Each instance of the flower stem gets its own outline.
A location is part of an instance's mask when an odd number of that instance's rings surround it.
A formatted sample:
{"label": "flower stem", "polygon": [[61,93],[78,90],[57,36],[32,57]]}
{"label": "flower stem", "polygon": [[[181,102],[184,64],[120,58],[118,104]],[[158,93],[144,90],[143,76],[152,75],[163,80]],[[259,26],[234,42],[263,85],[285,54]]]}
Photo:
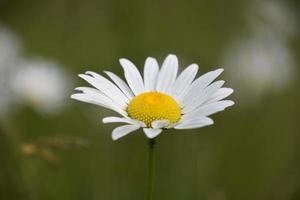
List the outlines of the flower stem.
{"label": "flower stem", "polygon": [[154,139],[150,139],[149,142],[149,147],[148,164],[148,180],[147,187],[146,200],[152,200],[153,198],[154,183],[155,169],[155,154],[154,149],[155,145],[155,141]]}

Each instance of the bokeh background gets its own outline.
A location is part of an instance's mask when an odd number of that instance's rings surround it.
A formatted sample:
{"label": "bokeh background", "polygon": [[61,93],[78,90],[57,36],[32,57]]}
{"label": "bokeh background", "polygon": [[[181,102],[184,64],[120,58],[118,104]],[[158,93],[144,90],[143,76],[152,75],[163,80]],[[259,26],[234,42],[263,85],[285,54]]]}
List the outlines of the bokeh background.
{"label": "bokeh background", "polygon": [[179,58],[181,69],[191,63],[199,63],[201,74],[221,66],[226,69],[220,78],[226,80],[226,86],[234,88],[235,92],[231,97],[237,104],[224,112],[214,115],[215,125],[201,129],[181,131],[173,130],[158,137],[156,152],[156,173],[154,199],[169,200],[197,199],[206,200],[300,200],[300,103],[299,79],[300,47],[299,20],[300,2],[296,0],[230,0],[226,1],[216,0],[183,1],[175,0],[130,0],[126,1],[66,0],[0,0],[0,199],[7,200],[69,200],[93,199],[126,200],[143,199],[146,187],[147,167],[147,139],[140,130],[118,141],[112,141],[111,134],[114,125],[103,125],[100,119],[113,113],[99,107],[74,101],[69,98],[75,87],[87,85],[76,74],[91,70],[101,73],[104,69],[123,75],[117,59],[124,57],[131,59],[141,70],[147,56],[157,57],[160,64],[168,53],[175,53]]}

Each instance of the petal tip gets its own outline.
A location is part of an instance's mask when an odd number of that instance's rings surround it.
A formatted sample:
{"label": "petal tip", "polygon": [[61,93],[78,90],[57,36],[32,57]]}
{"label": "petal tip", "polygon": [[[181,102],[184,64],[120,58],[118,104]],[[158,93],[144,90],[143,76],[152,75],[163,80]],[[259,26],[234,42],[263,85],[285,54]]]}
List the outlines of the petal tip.
{"label": "petal tip", "polygon": [[217,72],[221,74],[224,70],[224,68],[219,68],[215,70]]}
{"label": "petal tip", "polygon": [[69,96],[71,97],[69,98],[77,100],[77,96],[76,98],[77,94],[73,94]]}
{"label": "petal tip", "polygon": [[234,101],[230,100],[224,100],[227,101],[227,105],[225,106],[223,110],[224,110],[229,107],[234,105],[236,103]]}
{"label": "petal tip", "polygon": [[78,78],[79,77],[83,79],[87,78],[85,77],[91,77],[86,74],[78,74]]}
{"label": "petal tip", "polygon": [[83,89],[82,87],[77,87],[73,90],[80,91],[84,90]]}
{"label": "petal tip", "polygon": [[162,129],[145,128],[143,128],[143,130],[147,138],[152,139],[158,136],[162,131]]}
{"label": "petal tip", "polygon": [[178,63],[178,59],[176,55],[174,54],[169,54],[166,58],[166,60],[170,60],[174,62]]}
{"label": "petal tip", "polygon": [[153,57],[150,56],[146,58],[146,62],[148,60],[157,60]]}
{"label": "petal tip", "polygon": [[219,80],[219,81],[222,86],[225,82],[225,80]]}
{"label": "petal tip", "polygon": [[121,136],[114,131],[113,131],[111,136],[113,141],[115,141],[121,138],[123,136]]}
{"label": "petal tip", "polygon": [[199,69],[199,65],[195,63],[191,64],[191,66],[194,70],[198,70]]}
{"label": "petal tip", "polygon": [[207,126],[208,125],[213,125],[214,123],[214,121],[210,118],[209,118]]}
{"label": "petal tip", "polygon": [[113,134],[112,135],[112,140],[115,141],[119,139],[119,137],[118,137]]}
{"label": "petal tip", "polygon": [[169,57],[176,57],[177,59],[177,57],[174,53],[170,53],[166,56]]}
{"label": "petal tip", "polygon": [[120,58],[119,61],[121,64],[122,66],[122,62],[123,63],[129,62],[129,60],[125,58]]}

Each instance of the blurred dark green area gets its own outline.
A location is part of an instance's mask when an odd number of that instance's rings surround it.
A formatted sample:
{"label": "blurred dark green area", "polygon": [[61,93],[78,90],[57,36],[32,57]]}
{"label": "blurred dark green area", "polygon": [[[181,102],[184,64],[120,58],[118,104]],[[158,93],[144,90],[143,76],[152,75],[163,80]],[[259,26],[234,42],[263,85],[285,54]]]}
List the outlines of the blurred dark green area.
{"label": "blurred dark green area", "polygon": [[[23,44],[23,54],[27,57],[43,56],[59,62],[69,72],[75,86],[86,85],[76,75],[85,71],[91,70],[101,73],[104,69],[122,74],[118,61],[120,57],[130,58],[141,69],[146,56],[155,56],[161,63],[166,54],[173,53],[178,55],[181,65],[185,66],[191,63],[200,63],[200,74],[222,65],[221,58],[226,45],[241,34],[248,31],[246,19],[250,17],[245,11],[251,2],[239,0],[221,1],[215,0],[187,1],[131,0],[127,1],[63,0],[0,0],[0,22],[16,34]],[[240,104],[238,92],[231,97],[237,104],[226,111],[213,116],[216,125],[200,129],[180,131],[171,130],[157,138],[156,158],[155,199],[174,200],[190,199],[221,200],[300,200],[300,147],[299,64],[296,64],[296,78],[290,86],[278,94],[268,93],[258,101],[248,106]],[[7,200],[93,199],[126,200],[143,199],[146,187],[147,167],[147,139],[141,130],[115,142],[111,138],[111,132],[115,125],[103,125],[100,119],[113,113],[96,106],[76,102],[70,99],[63,111],[53,116],[42,116],[30,108],[24,108],[13,117],[0,124],[0,199]],[[290,50],[294,56],[296,63],[300,63],[300,37],[298,33],[290,42]],[[290,2],[296,11],[300,12],[300,3],[295,0]],[[233,87],[229,79],[225,85]],[[73,94],[72,90],[65,93]]]}

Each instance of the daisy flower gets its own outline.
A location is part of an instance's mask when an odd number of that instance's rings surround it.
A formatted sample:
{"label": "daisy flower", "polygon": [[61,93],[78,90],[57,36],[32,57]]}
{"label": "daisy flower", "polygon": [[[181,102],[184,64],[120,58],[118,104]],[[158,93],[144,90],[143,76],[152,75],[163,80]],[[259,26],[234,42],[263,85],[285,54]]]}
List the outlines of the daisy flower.
{"label": "daisy flower", "polygon": [[213,120],[207,116],[223,110],[228,106],[232,106],[235,102],[228,100],[221,100],[228,96],[234,91],[230,88],[222,88],[224,81],[220,80],[212,83],[223,71],[223,69],[218,69],[207,73],[195,79],[198,69],[198,64],[192,64],[189,66],[177,76],[178,68],[178,58],[174,55],[168,55],[160,68],[158,62],[153,57],[148,57],[145,62],[143,77],[133,63],[127,59],[120,59],[120,63],[124,71],[126,82],[112,72],[105,71],[105,73],[111,80],[108,79],[94,72],[89,71],[79,76],[95,88],[85,87],[80,87],[76,88],[80,93],[73,94],[71,98],[81,101],[101,106],[114,111],[121,115],[121,117],[112,116],[103,118],[103,123],[126,123],[127,125],[120,126],[114,129],[112,133],[113,140],[116,140],[140,128],[142,128],[148,138],[153,138],[159,135],[163,129],[192,129],[207,126],[213,124]]}
{"label": "daisy flower", "polygon": [[12,91],[15,96],[17,101],[22,104],[23,103],[28,105],[35,109],[39,112],[43,114],[53,114],[60,110],[65,104],[65,99],[68,97],[64,94],[68,87],[68,78],[65,72],[59,68],[57,64],[53,62],[40,59],[27,60],[19,60],[18,67],[14,73],[14,77],[11,81],[10,84]]}

